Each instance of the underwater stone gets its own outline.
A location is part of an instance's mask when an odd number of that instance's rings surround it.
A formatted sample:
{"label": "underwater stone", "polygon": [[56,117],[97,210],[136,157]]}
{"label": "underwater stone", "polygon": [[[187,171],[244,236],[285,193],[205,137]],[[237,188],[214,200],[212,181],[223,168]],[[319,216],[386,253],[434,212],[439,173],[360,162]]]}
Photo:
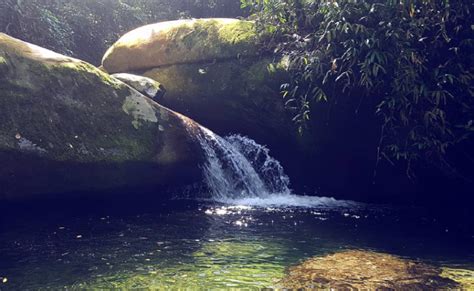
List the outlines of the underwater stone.
{"label": "underwater stone", "polygon": [[436,267],[419,262],[400,258],[393,255],[369,251],[355,250],[349,250],[322,257],[315,257],[306,261],[301,264],[291,268],[287,276],[280,284],[285,288],[300,289],[351,290],[431,290],[459,288],[459,284],[450,279],[445,278],[441,276],[441,269]]}

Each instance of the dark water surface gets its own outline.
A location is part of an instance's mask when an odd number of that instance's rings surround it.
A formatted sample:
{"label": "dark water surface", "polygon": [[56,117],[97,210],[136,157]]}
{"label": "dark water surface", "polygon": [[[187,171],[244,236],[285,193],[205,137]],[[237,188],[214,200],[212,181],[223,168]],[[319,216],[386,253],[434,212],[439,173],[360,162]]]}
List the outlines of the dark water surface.
{"label": "dark water surface", "polygon": [[[308,198],[297,199],[293,196],[251,201],[231,201],[227,204],[181,200],[153,204],[141,209],[128,210],[109,208],[85,212],[51,211],[47,214],[19,215],[12,211],[0,215],[0,260],[0,289],[4,290],[109,288],[180,287],[219,288],[228,287],[274,287],[285,274],[285,269],[312,256],[323,255],[347,249],[359,249],[379,251],[420,260],[444,267],[474,270],[474,236],[467,217],[450,220],[448,215],[433,215],[430,211],[417,208],[399,208],[341,202],[330,199]],[[273,206],[268,203],[273,200],[290,206]],[[313,206],[310,208],[298,207],[299,203]]]}

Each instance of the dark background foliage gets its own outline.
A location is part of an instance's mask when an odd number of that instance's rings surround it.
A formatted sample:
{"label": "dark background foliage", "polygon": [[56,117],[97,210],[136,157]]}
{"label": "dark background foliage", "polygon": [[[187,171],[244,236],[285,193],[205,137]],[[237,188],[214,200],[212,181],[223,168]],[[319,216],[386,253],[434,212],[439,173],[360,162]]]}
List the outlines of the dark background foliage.
{"label": "dark background foliage", "polygon": [[[261,31],[266,35],[270,34],[265,43],[270,51],[290,56],[293,79],[291,83],[281,86],[288,105],[295,113],[295,119],[303,134],[319,124],[313,123],[315,110],[322,103],[332,106],[343,107],[352,104],[352,112],[376,115],[371,121],[377,123],[378,133],[376,165],[381,162],[403,167],[407,176],[413,179],[428,168],[435,168],[447,176],[458,179],[472,181],[474,164],[472,136],[474,132],[474,27],[472,23],[474,10],[472,1],[422,0],[398,1],[367,0],[357,1],[351,0],[329,1],[307,0],[243,0],[242,5],[253,10]],[[357,100],[343,99],[348,96]]]}
{"label": "dark background foliage", "polygon": [[244,15],[238,0],[1,0],[0,5],[0,31],[21,39],[53,50],[58,52],[85,60],[96,65],[100,63],[101,59],[107,48],[123,34],[130,30],[143,25],[160,21],[183,18],[218,17],[236,17]]}

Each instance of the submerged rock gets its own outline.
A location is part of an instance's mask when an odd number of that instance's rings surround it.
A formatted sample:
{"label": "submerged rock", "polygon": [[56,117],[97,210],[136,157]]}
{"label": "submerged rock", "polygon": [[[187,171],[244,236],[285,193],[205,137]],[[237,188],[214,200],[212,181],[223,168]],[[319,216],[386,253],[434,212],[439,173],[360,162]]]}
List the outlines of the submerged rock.
{"label": "submerged rock", "polygon": [[362,251],[350,250],[323,257],[318,257],[310,259],[297,266],[290,269],[286,278],[279,283],[286,288],[328,289],[345,290],[414,290],[459,288],[459,285],[453,280],[441,277],[441,269],[419,262],[400,258],[392,255],[367,251]]}
{"label": "submerged rock", "polygon": [[158,82],[152,79],[142,76],[132,74],[122,73],[118,73],[111,76],[125,83],[133,88],[142,94],[158,102],[166,93],[166,89]]}
{"label": "submerged rock", "polygon": [[460,284],[460,289],[463,290],[474,290],[474,270],[463,269],[455,268],[443,267],[442,270],[441,276],[444,277],[451,279],[455,281]]}
{"label": "submerged rock", "polygon": [[123,36],[108,50],[103,58],[102,65],[109,73],[127,72],[138,70],[183,63],[194,63],[212,60],[219,60],[259,54],[258,53],[254,22],[235,19],[219,18],[209,19],[191,19],[162,22],[141,27],[131,31]]}
{"label": "submerged rock", "polygon": [[137,190],[193,182],[200,174],[197,166],[199,159],[199,147],[192,139],[187,128],[193,121],[159,105],[140,93],[89,64],[10,37],[0,33],[0,165],[0,199],[19,199],[47,193],[84,192],[99,191],[124,187]]}

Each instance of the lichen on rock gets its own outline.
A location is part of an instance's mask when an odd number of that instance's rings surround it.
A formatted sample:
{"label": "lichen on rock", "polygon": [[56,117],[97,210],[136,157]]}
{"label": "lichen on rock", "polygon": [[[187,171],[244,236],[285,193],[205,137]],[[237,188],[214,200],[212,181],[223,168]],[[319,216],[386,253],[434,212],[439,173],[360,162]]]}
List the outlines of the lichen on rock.
{"label": "lichen on rock", "polygon": [[[85,190],[89,191],[121,187],[169,185],[173,179],[178,180],[175,173],[190,171],[189,178],[197,177],[198,167],[197,147],[188,133],[182,120],[173,112],[159,105],[130,87],[87,63],[52,52],[0,33],[0,56],[6,65],[0,65],[0,143],[0,199],[24,197],[46,193],[60,193]],[[166,164],[160,158],[163,152],[167,152]],[[149,175],[154,175],[154,179],[148,179]],[[181,165],[186,165],[186,170],[182,169]]]}
{"label": "lichen on rock", "polygon": [[148,122],[157,123],[158,121],[156,114],[156,112],[152,106],[147,100],[143,98],[143,96],[136,93],[132,91],[130,96],[126,97],[122,107],[124,111],[128,114],[133,117],[132,125],[137,129],[142,126],[144,122]]}
{"label": "lichen on rock", "polygon": [[126,73],[118,73],[111,76],[123,82],[136,90],[142,94],[156,101],[159,101],[163,97],[166,92],[166,90],[163,85],[156,81],[152,79],[142,76]]}

